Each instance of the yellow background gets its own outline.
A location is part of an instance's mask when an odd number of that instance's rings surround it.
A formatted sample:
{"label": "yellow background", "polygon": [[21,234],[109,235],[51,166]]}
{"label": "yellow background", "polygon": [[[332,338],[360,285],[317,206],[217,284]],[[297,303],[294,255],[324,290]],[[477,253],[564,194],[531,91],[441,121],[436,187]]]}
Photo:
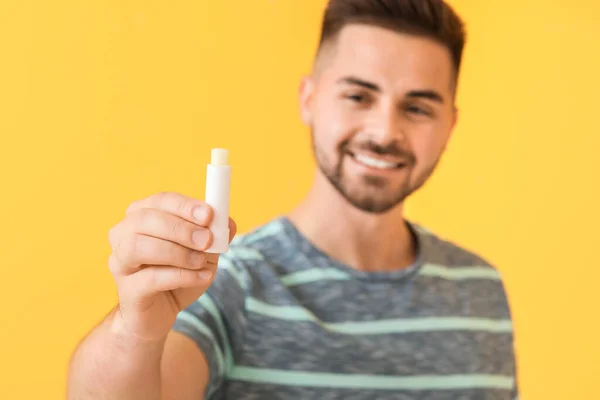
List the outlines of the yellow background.
{"label": "yellow background", "polygon": [[[229,147],[234,169],[232,212],[242,232],[292,208],[308,189],[314,171],[307,132],[298,121],[296,95],[298,79],[308,70],[317,38],[323,0],[181,1],[1,1],[0,6],[0,256],[1,268],[0,399],[63,399],[66,363],[74,346],[117,300],[106,263],[109,252],[106,232],[119,220],[130,202],[158,191],[171,190],[203,198],[205,168],[211,147]],[[457,0],[452,2],[468,23],[469,37],[458,102],[462,112],[454,139],[434,179],[409,204],[409,216],[493,261],[504,274],[515,317],[523,399],[597,399],[600,355],[598,229],[600,225],[597,150],[600,146],[598,52],[600,4],[590,0]]]}

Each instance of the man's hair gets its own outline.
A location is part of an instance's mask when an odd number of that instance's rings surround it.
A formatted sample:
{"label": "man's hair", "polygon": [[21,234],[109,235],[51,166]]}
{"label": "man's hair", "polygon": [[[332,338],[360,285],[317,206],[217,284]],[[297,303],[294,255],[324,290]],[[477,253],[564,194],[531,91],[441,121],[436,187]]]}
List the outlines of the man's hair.
{"label": "man's hair", "polygon": [[442,0],[329,0],[324,14],[319,48],[328,42],[336,38],[344,26],[353,23],[365,24],[390,29],[398,32],[430,38],[447,47],[451,54],[457,77],[459,72],[466,35],[464,25],[460,18],[450,6]]}

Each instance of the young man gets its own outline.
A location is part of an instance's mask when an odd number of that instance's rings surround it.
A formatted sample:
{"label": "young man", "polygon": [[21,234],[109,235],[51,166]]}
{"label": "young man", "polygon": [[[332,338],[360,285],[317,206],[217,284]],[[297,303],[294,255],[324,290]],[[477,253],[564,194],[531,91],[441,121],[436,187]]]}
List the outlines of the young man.
{"label": "young man", "polygon": [[295,210],[235,239],[227,253],[218,258],[204,252],[211,240],[208,226],[212,213],[203,202],[173,193],[154,195],[130,205],[126,218],[109,232],[113,251],[109,264],[117,285],[120,302],[113,312],[87,337],[74,354],[69,377],[70,399],[414,399],[511,399],[517,396],[512,327],[508,303],[499,273],[482,258],[435,236],[403,217],[403,201],[428,180],[445,148],[458,117],[454,102],[464,41],[463,23],[442,0],[331,0],[325,13],[321,41],[313,73],[301,83],[300,98],[302,120],[311,128],[315,157],[319,166],[311,191]]}

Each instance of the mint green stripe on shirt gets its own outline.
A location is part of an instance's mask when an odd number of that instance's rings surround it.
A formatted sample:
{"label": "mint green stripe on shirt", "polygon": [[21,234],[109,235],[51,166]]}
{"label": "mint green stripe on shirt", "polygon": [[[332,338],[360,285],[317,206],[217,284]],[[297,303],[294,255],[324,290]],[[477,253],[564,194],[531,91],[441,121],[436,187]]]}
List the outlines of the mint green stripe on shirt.
{"label": "mint green stripe on shirt", "polygon": [[[420,269],[419,274],[423,276],[440,278],[450,280],[485,279],[500,281],[501,279],[499,272],[492,268],[480,266],[464,267],[449,267],[433,264],[426,264]],[[338,269],[332,268],[311,268],[286,275],[281,278],[281,282],[288,287],[304,284],[327,281],[343,281],[351,279],[351,275]]]}
{"label": "mint green stripe on shirt", "polygon": [[458,330],[481,331],[499,333],[512,332],[512,322],[507,319],[497,319],[454,317],[440,317],[393,319],[375,321],[359,322],[325,323],[303,307],[283,306],[274,306],[249,297],[246,304],[248,311],[271,318],[289,321],[310,322],[316,323],[329,331],[345,334],[362,335],[375,335],[397,333]]}
{"label": "mint green stripe on shirt", "polygon": [[187,311],[183,309],[179,314],[177,318],[181,321],[183,321],[191,326],[195,329],[201,334],[207,337],[212,344],[214,349],[214,352],[218,368],[221,374],[225,374],[226,371],[225,366],[223,355],[219,347],[218,342],[214,336],[212,332],[203,322]]}
{"label": "mint green stripe on shirt", "polygon": [[217,307],[210,296],[206,293],[196,300],[211,314],[215,321],[220,335],[223,343],[225,354],[225,358],[227,363],[227,367],[230,368],[233,366],[233,359],[228,338],[224,324],[219,311]]}
{"label": "mint green stripe on shirt", "polygon": [[260,241],[262,239],[279,234],[283,231],[283,225],[278,221],[273,221],[272,223],[264,226],[259,229],[248,234],[244,235],[243,245],[247,245],[256,242]]}
{"label": "mint green stripe on shirt", "polygon": [[230,246],[228,250],[224,255],[228,257],[235,258],[242,261],[265,261],[264,256],[258,251],[252,248],[248,247],[243,247],[241,246]]}
{"label": "mint green stripe on shirt", "polygon": [[246,290],[246,285],[241,273],[237,269],[231,260],[227,258],[223,255],[220,256],[218,264],[218,268],[226,271],[234,278],[242,290]]}
{"label": "mint green stripe on shirt", "polygon": [[331,280],[350,280],[350,275],[337,269],[331,268],[313,268],[300,271],[283,276],[280,280],[285,286],[293,286],[320,281]]}
{"label": "mint green stripe on shirt", "polygon": [[476,374],[454,375],[432,375],[398,376],[365,375],[291,371],[235,366],[230,372],[227,379],[249,382],[293,386],[318,387],[354,389],[389,390],[430,390],[475,389],[480,388],[503,389],[509,390],[513,388],[514,378],[509,376]]}
{"label": "mint green stripe on shirt", "polygon": [[492,268],[479,266],[465,267],[449,267],[433,264],[424,264],[419,273],[424,276],[435,277],[451,280],[481,279],[500,280],[501,278],[499,272]]}

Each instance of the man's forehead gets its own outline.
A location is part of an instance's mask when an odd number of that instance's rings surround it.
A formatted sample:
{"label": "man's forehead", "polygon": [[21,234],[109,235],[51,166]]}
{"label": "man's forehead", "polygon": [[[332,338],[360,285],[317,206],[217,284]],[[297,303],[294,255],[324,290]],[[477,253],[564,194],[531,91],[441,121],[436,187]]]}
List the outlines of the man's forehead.
{"label": "man's forehead", "polygon": [[378,80],[381,85],[388,85],[397,83],[404,86],[403,80],[411,80],[418,85],[424,85],[435,86],[439,89],[453,87],[451,53],[443,46],[431,39],[413,35],[401,33],[383,28],[361,24],[354,24],[344,27],[330,50],[330,54],[325,56],[331,64],[330,77],[336,79],[344,75],[362,76],[367,79]]}

